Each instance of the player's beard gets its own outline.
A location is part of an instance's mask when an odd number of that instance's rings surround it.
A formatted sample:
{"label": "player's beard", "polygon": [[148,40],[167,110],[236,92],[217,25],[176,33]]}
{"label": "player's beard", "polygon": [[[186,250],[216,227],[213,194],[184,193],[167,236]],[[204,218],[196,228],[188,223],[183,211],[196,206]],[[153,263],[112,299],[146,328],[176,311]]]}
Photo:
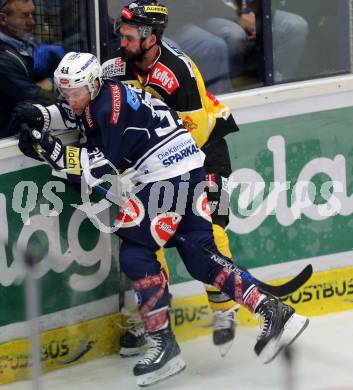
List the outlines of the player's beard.
{"label": "player's beard", "polygon": [[141,62],[144,58],[145,55],[148,50],[141,48],[140,48],[139,52],[133,53],[127,51],[126,48],[120,48],[121,56],[124,61],[131,62]]}

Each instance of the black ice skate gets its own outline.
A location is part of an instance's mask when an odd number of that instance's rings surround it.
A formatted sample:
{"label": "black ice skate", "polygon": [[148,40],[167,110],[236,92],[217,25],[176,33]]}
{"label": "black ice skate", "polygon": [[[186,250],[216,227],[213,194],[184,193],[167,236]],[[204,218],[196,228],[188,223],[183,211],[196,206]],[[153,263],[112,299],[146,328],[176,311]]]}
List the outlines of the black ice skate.
{"label": "black ice skate", "polygon": [[213,341],[214,345],[218,346],[221,356],[224,357],[229,351],[233,343],[235,335],[235,326],[237,322],[235,318],[236,313],[239,308],[239,305],[236,305],[228,310],[224,311],[217,311],[213,313],[214,318],[213,329]]}
{"label": "black ice skate", "polygon": [[149,347],[144,356],[138,361],[133,370],[134,374],[137,378],[137,384],[142,387],[150,385],[167,378],[178,373],[184,369],[186,365],[180,355],[180,349],[175,339],[175,337],[169,326],[166,328],[150,334],[148,336]]}
{"label": "black ice skate", "polygon": [[129,357],[138,355],[142,353],[147,347],[147,342],[145,330],[142,321],[134,324],[125,334],[120,337],[120,345],[121,347],[120,352],[120,356],[125,357]]}
{"label": "black ice skate", "polygon": [[309,323],[309,319],[305,317],[295,314],[295,310],[291,307],[283,303],[279,300],[267,297],[258,305],[256,311],[264,320],[262,331],[254,348],[256,354],[262,359],[264,363],[268,363],[274,359],[283,348],[290,344],[302,333]]}

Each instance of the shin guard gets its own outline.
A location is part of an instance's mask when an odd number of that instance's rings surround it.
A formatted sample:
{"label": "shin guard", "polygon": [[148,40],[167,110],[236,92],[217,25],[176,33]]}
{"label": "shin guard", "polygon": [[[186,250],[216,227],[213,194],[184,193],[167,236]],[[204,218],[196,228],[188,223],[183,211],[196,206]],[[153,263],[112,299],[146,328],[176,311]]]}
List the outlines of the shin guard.
{"label": "shin guard", "polygon": [[238,303],[246,308],[253,313],[254,313],[257,306],[265,296],[258,290],[257,286],[244,279],[239,275],[231,271],[224,267],[218,274],[214,280],[213,285]]}
{"label": "shin guard", "polygon": [[139,310],[146,332],[155,332],[166,327],[169,322],[169,304],[170,298],[168,290],[167,279],[164,273],[162,271],[160,274],[146,277],[133,282],[133,285],[137,298]]}

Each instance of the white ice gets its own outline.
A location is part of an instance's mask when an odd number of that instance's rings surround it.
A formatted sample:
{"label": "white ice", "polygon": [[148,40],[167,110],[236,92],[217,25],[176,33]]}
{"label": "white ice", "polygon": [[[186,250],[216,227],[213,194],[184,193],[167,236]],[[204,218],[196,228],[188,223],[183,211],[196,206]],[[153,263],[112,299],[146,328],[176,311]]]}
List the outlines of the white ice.
{"label": "white ice", "polygon": [[[202,337],[192,341],[181,343],[182,354],[187,366],[186,371],[148,388],[152,390],[216,390],[349,390],[353,390],[353,309],[349,311],[312,318],[309,326],[292,347],[293,361],[290,368],[282,355],[268,365],[263,365],[252,351],[259,328],[238,328],[235,341],[231,350],[225,358],[220,357],[218,351],[211,342],[211,336]],[[122,390],[139,389],[131,372],[136,358],[121,358],[117,356],[110,356],[86,363],[48,373],[41,378],[40,390],[67,390],[75,389],[94,390],[98,389],[111,390]],[[28,390],[32,388],[29,381],[0,386],[0,390]]]}

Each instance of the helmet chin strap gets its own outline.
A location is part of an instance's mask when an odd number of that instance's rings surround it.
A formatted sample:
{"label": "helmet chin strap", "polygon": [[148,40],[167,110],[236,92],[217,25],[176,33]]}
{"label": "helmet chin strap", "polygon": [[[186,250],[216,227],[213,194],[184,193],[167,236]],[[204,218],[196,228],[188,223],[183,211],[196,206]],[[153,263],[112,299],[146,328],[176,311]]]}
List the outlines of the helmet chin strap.
{"label": "helmet chin strap", "polygon": [[91,99],[91,101],[95,99],[99,93],[100,90],[102,86],[102,82],[99,81],[99,79],[96,79],[95,82],[95,86],[94,90],[90,93]]}
{"label": "helmet chin strap", "polygon": [[139,55],[137,59],[135,59],[135,62],[139,62],[141,63],[144,59],[145,55],[156,45],[157,45],[157,42],[148,48],[146,49],[142,47],[143,41],[144,43],[145,38],[144,37],[141,43],[140,42],[140,47],[141,53]]}

